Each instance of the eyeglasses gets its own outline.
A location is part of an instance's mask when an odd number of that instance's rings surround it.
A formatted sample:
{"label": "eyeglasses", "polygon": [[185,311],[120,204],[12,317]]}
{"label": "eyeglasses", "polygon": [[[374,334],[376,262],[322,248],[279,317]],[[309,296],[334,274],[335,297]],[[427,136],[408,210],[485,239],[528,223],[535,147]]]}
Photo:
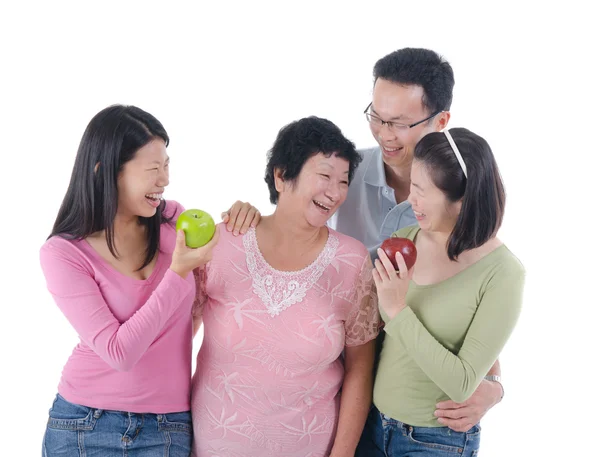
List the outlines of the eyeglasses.
{"label": "eyeglasses", "polygon": [[367,120],[372,126],[376,127],[380,127],[386,124],[390,127],[390,129],[399,134],[401,134],[416,126],[425,122],[431,119],[442,112],[442,110],[435,112],[426,118],[412,124],[406,124],[390,121],[385,121],[369,112],[372,105],[371,102],[364,111]]}

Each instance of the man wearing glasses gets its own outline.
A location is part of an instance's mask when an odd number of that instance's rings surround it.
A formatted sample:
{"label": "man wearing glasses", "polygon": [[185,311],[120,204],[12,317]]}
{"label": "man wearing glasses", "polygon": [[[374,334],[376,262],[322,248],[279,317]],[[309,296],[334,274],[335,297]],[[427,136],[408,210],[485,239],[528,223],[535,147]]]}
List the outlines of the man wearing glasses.
{"label": "man wearing glasses", "polygon": [[[378,146],[360,151],[363,159],[356,172],[345,202],[328,223],[332,228],[362,241],[369,250],[373,259],[377,257],[376,251],[384,239],[400,228],[418,223],[407,199],[410,192],[410,173],[414,149],[418,141],[426,134],[446,128],[449,121],[454,81],[453,71],[449,63],[435,52],[425,49],[403,48],[383,57],[374,65],[374,78],[373,99],[364,112],[366,119]],[[503,389],[499,381],[500,367],[497,361],[477,390],[467,402],[460,404],[449,401],[439,404],[436,413],[441,424],[464,433],[477,424],[486,412],[502,399]]]}
{"label": "man wearing glasses", "polygon": [[364,112],[378,147],[360,151],[364,159],[358,168],[344,204],[330,220],[331,227],[363,242],[371,254],[373,260],[378,257],[376,251],[384,239],[400,228],[417,223],[410,204],[407,200],[410,189],[410,173],[414,147],[423,136],[431,132],[440,131],[446,127],[450,118],[450,108],[454,83],[453,71],[449,63],[432,51],[424,49],[403,48],[380,59],[374,67],[374,78],[373,99]]}

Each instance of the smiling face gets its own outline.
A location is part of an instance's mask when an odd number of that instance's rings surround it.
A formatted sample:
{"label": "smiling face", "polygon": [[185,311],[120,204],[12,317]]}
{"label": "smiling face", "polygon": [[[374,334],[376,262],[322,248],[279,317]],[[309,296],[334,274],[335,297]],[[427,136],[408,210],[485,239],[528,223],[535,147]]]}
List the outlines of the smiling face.
{"label": "smiling face", "polygon": [[320,152],[307,160],[295,182],[284,181],[279,170],[275,171],[275,184],[279,194],[278,207],[284,210],[287,214],[294,213],[299,213],[304,220],[312,227],[323,227],[327,221],[337,210],[345,200],[347,195],[349,182],[349,162],[332,154],[328,157]]}
{"label": "smiling face", "polygon": [[408,200],[411,204],[420,228],[426,231],[451,233],[456,224],[462,205],[462,201],[453,202],[449,201],[444,192],[435,185],[427,168],[421,161],[415,160],[412,165],[411,176],[411,189]]}
{"label": "smiling face", "polygon": [[161,139],[154,139],[134,153],[133,159],[125,163],[118,177],[118,214],[126,218],[136,216],[149,218],[153,216],[160,204],[165,187],[169,184],[169,158],[167,154],[165,142]]}
{"label": "smiling face", "polygon": [[[425,119],[431,115],[423,104],[424,91],[422,87],[417,85],[401,85],[378,77],[373,90],[373,101],[371,107],[371,113],[384,121],[410,125]],[[392,167],[409,167],[413,158],[414,147],[421,138],[428,133],[439,130],[444,126],[447,121],[448,114],[443,112],[429,121],[424,122],[411,128],[406,128],[399,132],[386,125],[370,124],[371,132],[381,148],[384,163]]]}

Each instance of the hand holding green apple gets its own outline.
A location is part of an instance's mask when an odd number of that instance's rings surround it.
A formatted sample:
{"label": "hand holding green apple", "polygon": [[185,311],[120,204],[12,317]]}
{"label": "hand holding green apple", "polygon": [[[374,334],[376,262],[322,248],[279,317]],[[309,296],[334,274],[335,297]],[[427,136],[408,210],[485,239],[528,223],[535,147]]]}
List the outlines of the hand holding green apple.
{"label": "hand holding green apple", "polygon": [[197,268],[202,267],[211,260],[213,247],[218,243],[219,234],[210,215],[200,210],[189,210],[182,213],[176,222],[177,236],[176,243],[172,258],[170,269],[185,279],[191,271]]}
{"label": "hand holding green apple", "polygon": [[185,233],[186,245],[191,248],[197,248],[206,245],[212,238],[215,232],[215,223],[212,217],[207,213],[198,209],[190,209],[181,213],[176,222],[176,231],[183,230]]}

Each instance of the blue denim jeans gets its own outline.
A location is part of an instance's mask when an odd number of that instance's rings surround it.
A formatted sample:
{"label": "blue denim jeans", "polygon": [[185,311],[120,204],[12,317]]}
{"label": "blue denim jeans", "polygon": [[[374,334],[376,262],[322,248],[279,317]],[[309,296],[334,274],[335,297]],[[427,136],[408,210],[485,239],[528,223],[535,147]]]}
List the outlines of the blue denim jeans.
{"label": "blue denim jeans", "polygon": [[446,427],[417,427],[406,424],[391,418],[381,413],[373,404],[354,457],[411,457],[415,456],[424,457],[473,457],[477,456],[480,440],[480,426],[476,425],[472,429],[465,433],[456,432]]}
{"label": "blue denim jeans", "polygon": [[43,443],[42,457],[51,457],[189,457],[191,452],[192,433],[191,412],[184,412],[161,414],[142,414],[96,409],[70,403],[58,394],[51,408]]}

